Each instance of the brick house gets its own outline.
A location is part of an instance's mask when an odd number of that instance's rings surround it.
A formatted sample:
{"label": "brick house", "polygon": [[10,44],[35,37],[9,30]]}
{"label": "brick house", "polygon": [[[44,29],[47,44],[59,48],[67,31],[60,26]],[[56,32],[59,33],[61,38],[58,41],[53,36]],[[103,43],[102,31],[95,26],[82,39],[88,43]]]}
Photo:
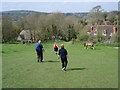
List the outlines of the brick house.
{"label": "brick house", "polygon": [[113,35],[117,32],[118,26],[119,25],[111,25],[109,21],[104,21],[104,24],[102,25],[92,25],[88,31],[86,32],[90,35],[93,36],[97,36],[98,34],[99,33],[107,39],[105,40],[110,40]]}

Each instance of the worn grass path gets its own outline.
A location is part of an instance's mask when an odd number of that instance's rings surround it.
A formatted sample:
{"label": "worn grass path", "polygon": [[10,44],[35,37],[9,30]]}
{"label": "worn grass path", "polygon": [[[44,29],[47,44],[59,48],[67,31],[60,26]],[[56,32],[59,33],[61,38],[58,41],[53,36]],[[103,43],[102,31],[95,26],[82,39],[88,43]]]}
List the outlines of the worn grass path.
{"label": "worn grass path", "polygon": [[89,50],[84,49],[82,44],[71,44],[71,42],[59,42],[58,41],[59,47],[61,43],[64,43],[69,55],[68,58],[69,62],[68,64],[67,71],[65,72],[61,70],[61,63],[60,61],[55,54],[53,50],[53,42],[49,42],[47,43],[43,43],[45,49],[44,56],[44,61],[43,63],[39,63],[37,62],[35,50],[34,51],[35,44],[28,45],[18,44],[3,44],[2,55],[2,87],[5,88],[117,88],[118,86],[118,49],[108,48],[104,46],[96,46],[96,50],[87,49]]}

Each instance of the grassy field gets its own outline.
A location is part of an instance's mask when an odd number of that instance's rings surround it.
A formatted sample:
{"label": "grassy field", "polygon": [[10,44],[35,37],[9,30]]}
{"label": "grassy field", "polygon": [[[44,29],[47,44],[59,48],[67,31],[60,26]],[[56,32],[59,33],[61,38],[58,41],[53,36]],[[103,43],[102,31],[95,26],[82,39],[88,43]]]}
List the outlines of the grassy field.
{"label": "grassy field", "polygon": [[89,50],[84,49],[82,44],[71,44],[71,42],[59,42],[58,44],[64,43],[69,55],[68,58],[69,63],[68,64],[67,71],[62,71],[61,68],[61,63],[57,56],[55,54],[53,50],[53,42],[49,42],[47,43],[43,43],[45,49],[44,56],[44,62],[42,63],[38,63],[37,61],[35,49],[35,44],[28,45],[18,44],[3,44],[2,55],[2,87],[5,88],[118,88],[118,50],[113,48],[107,48],[107,46],[105,46],[99,45],[95,47],[95,50],[87,49]]}

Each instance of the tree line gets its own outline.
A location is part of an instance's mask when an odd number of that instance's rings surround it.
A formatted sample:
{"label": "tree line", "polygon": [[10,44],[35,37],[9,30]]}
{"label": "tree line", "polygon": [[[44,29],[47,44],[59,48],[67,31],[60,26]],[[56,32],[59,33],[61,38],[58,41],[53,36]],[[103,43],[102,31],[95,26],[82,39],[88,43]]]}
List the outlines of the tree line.
{"label": "tree line", "polygon": [[[24,17],[23,18],[16,21],[13,20],[10,16],[6,15],[2,15],[2,38],[5,42],[9,41],[13,41],[17,40],[17,38],[19,34],[22,30],[29,30],[31,34],[31,39],[32,41],[36,41],[40,39],[43,40],[63,40],[68,41],[73,40],[84,41],[90,39],[90,35],[89,37],[86,32],[90,28],[92,24],[97,24],[101,25],[104,21],[109,21],[113,24],[111,25],[120,25],[120,23],[118,19],[118,15],[120,15],[120,13],[119,11],[105,12],[100,5],[97,6],[92,8],[90,12],[85,16],[81,18],[80,18],[73,16],[65,16],[64,13],[56,12],[48,14],[40,14],[28,15]],[[118,37],[117,35],[114,37]]]}

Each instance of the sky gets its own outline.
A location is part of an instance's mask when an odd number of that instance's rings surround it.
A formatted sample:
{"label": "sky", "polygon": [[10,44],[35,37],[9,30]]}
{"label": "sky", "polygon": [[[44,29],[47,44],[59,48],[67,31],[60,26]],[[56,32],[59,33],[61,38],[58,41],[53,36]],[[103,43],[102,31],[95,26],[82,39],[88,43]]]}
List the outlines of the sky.
{"label": "sky", "polygon": [[17,10],[30,10],[42,12],[65,12],[63,13],[70,12],[88,12],[94,7],[98,5],[101,5],[102,9],[104,9],[104,11],[110,12],[108,11],[118,10],[118,0],[111,0],[107,1],[107,0],[102,1],[98,0],[97,1],[93,0],[95,1],[87,0],[80,1],[76,0],[70,0],[72,1],[68,0],[55,1],[53,0],[54,1],[50,0],[52,1],[46,0],[43,1],[45,2],[38,0],[40,1],[34,0],[35,1],[29,0],[26,1],[28,2],[25,2],[21,0],[16,0],[18,1],[14,0],[13,1],[11,0],[12,1],[8,0],[2,0],[2,9],[0,11],[4,11]]}
{"label": "sky", "polygon": [[120,1],[120,0],[0,0],[3,2],[116,2]]}

